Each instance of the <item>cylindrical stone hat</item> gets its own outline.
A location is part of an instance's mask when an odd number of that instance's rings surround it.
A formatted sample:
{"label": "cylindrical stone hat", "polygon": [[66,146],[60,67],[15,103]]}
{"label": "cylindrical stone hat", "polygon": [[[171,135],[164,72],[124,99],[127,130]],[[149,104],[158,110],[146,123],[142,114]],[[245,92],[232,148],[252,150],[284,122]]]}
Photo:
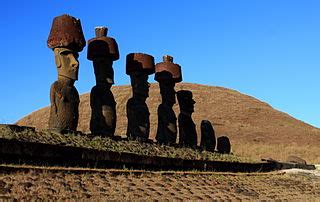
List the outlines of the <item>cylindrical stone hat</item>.
{"label": "cylindrical stone hat", "polygon": [[155,67],[155,80],[159,82],[165,80],[171,80],[176,83],[180,82],[182,81],[181,66],[177,64],[173,63],[173,57],[169,56],[170,55],[167,55],[163,56],[163,62],[157,63]]}
{"label": "cylindrical stone hat", "polygon": [[192,101],[193,105],[195,102],[193,99],[193,95],[191,91],[187,90],[178,90],[180,91],[176,91],[178,92],[176,93],[179,104],[184,103],[186,103]]}
{"label": "cylindrical stone hat", "polygon": [[52,24],[49,36],[47,42],[48,47],[52,49],[59,47],[66,47],[78,52],[82,51],[86,44],[81,25],[80,19],[76,19],[76,18],[66,14],[62,15],[54,18]]}
{"label": "cylindrical stone hat", "polygon": [[134,72],[141,72],[145,73],[149,75],[154,73],[155,72],[155,68],[154,57],[150,55],[142,53],[131,53],[126,56],[126,74],[130,75],[131,74]]}
{"label": "cylindrical stone hat", "polygon": [[114,38],[108,37],[107,36],[107,30],[109,30],[105,27],[95,27],[96,37],[89,40],[88,43],[87,59],[92,60],[95,58],[100,57],[106,57],[110,58],[114,61],[119,59],[119,54],[118,45]]}

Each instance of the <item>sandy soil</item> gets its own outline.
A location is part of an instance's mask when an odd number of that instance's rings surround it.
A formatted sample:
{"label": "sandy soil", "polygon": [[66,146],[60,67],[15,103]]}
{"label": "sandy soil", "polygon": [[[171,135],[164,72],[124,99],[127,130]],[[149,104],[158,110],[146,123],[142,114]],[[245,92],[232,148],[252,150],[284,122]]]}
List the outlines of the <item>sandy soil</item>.
{"label": "sandy soil", "polygon": [[[200,141],[200,126],[201,120],[206,119],[212,122],[216,131],[216,136],[226,135],[230,138],[233,149],[233,153],[251,158],[270,157],[274,159],[285,161],[288,155],[296,155],[306,160],[310,163],[320,163],[320,129],[313,127],[294,118],[282,112],[276,110],[266,103],[249,96],[230,89],[219,87],[185,83],[180,83],[175,86],[176,91],[183,89],[192,91],[196,102],[193,117],[195,123],[197,127],[198,137]],[[127,120],[125,110],[126,103],[131,95],[131,86],[114,86],[112,88],[117,104],[117,124],[116,135],[125,135],[126,131]],[[158,84],[152,84],[150,88],[150,95],[147,102],[150,112],[150,122],[151,124],[150,137],[154,139],[157,125],[157,108],[161,101]],[[33,126],[39,129],[46,128],[49,114],[49,108],[45,107],[21,119],[17,124],[24,125]],[[79,115],[80,114],[78,130],[85,132],[89,132],[89,125],[91,114],[89,102],[89,94],[85,94],[80,97]],[[177,116],[179,112],[178,104],[175,104],[174,109]]]}
{"label": "sandy soil", "polygon": [[285,199],[290,200],[295,199],[304,200],[311,199],[320,200],[320,177],[318,176],[297,172],[293,172],[286,174],[282,172],[269,173],[265,174],[243,174],[221,173],[207,173],[203,174],[194,172],[189,173],[159,172],[138,172],[103,170],[81,170],[81,172],[74,170],[67,170],[27,169],[21,170],[17,169],[9,172],[2,170],[0,174],[0,199],[23,199],[27,200],[36,199],[83,199],[124,200],[145,200],[149,199],[166,200],[237,200],[266,200]]}

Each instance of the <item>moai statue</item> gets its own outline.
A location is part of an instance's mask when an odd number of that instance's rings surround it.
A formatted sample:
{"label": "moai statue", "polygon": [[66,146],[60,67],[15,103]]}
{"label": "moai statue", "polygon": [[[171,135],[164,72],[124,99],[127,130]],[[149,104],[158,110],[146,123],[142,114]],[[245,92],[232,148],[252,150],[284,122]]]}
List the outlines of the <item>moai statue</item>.
{"label": "moai statue", "polygon": [[158,143],[162,144],[166,144],[168,145],[176,143],[177,133],[177,122],[176,124],[177,119],[175,114],[172,108],[176,101],[175,98],[175,94],[176,94],[174,89],[175,83],[182,81],[181,68],[178,64],[173,63],[173,57],[167,55],[163,57],[163,62],[156,64],[155,69],[155,80],[159,82],[160,89],[160,93],[162,98],[162,102],[158,108],[158,126],[156,135],[156,139]]}
{"label": "moai statue", "polygon": [[194,107],[195,101],[193,100],[193,96],[191,91],[185,90],[181,90],[177,92],[177,97],[180,109],[180,113],[178,117],[179,133],[179,145],[187,147],[196,148],[197,146],[197,136],[196,127],[193,121],[191,116],[194,111]]}
{"label": "moai statue", "polygon": [[47,43],[48,47],[54,51],[55,61],[58,72],[58,80],[51,85],[50,94],[50,100],[51,104],[49,122],[49,129],[57,132],[64,133],[71,131],[76,131],[78,123],[78,117],[79,95],[77,90],[74,86],[74,82],[78,79],[78,68],[79,70],[78,53],[85,47],[86,43],[82,30],[80,20],[68,15],[63,15],[54,18]]}
{"label": "moai statue", "polygon": [[130,76],[133,95],[128,101],[126,108],[128,121],[127,130],[127,137],[129,138],[136,139],[140,141],[145,142],[149,140],[150,122],[149,117],[150,115],[149,110],[145,102],[149,94],[149,90],[148,75],[153,74],[155,71],[154,59],[151,55],[140,53],[129,53],[126,58],[126,73]]}
{"label": "moai statue", "polygon": [[229,154],[231,151],[231,144],[229,138],[226,136],[222,136],[218,138],[217,141],[217,151],[220,153],[225,154]]}
{"label": "moai statue", "polygon": [[214,152],[216,144],[215,133],[214,129],[210,121],[206,120],[202,120],[201,125],[201,138],[200,147],[204,150]]}
{"label": "moai statue", "polygon": [[96,86],[93,87],[91,91],[90,98],[91,113],[90,128],[92,134],[111,137],[114,136],[116,125],[116,103],[112,92],[111,91],[111,87],[114,83],[114,79],[113,62],[119,59],[119,55],[118,46],[115,40],[111,37],[107,37],[107,33],[108,29],[105,27],[96,27],[95,30],[96,37],[89,40],[88,43],[87,59],[93,61],[95,79],[96,77]]}

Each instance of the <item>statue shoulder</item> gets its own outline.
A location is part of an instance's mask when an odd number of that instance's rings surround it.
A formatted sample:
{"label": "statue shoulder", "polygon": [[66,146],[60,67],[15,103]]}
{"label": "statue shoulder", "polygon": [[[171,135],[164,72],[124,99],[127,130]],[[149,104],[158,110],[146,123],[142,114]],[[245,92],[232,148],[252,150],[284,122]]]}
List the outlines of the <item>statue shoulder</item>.
{"label": "statue shoulder", "polygon": [[60,87],[61,89],[61,84],[60,86],[58,81],[55,81],[55,82],[51,84],[51,90],[54,90],[59,88]]}

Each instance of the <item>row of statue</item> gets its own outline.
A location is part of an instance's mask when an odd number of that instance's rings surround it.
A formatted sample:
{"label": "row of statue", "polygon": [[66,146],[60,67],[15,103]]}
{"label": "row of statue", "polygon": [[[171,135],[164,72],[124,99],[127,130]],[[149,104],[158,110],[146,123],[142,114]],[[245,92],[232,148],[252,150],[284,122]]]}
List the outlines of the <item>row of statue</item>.
{"label": "row of statue", "polygon": [[[175,144],[177,139],[177,118],[172,108],[176,101],[176,95],[180,108],[180,113],[178,117],[179,133],[179,145],[195,148],[197,145],[197,137],[196,128],[191,116],[194,111],[194,106],[195,102],[191,91],[185,90],[181,90],[176,93],[174,88],[175,84],[182,81],[181,68],[178,64],[173,63],[173,57],[167,55],[163,57],[163,62],[155,64],[153,56],[142,53],[131,53],[126,56],[126,74],[130,76],[132,89],[132,96],[127,102],[126,108],[128,123],[126,137],[144,142],[148,141],[150,128],[149,111],[146,102],[149,92],[148,76],[155,73],[155,79],[159,84],[162,101],[158,108],[158,124],[156,136],[157,143],[169,145]],[[49,48],[53,50],[58,73],[58,80],[51,85],[50,94],[51,109],[50,109],[49,128],[54,131],[65,133],[71,131],[76,131],[78,122],[79,113],[78,109],[80,100],[78,92],[73,83],[78,79],[78,72],[79,66],[78,57],[78,53],[82,51],[86,44],[81,25],[80,20],[68,15],[63,15],[54,18],[47,43]],[[96,85],[92,88],[90,96],[91,115],[90,128],[92,134],[104,136],[113,136],[115,132],[117,118],[116,115],[116,103],[111,88],[114,83],[114,79],[113,62],[119,59],[119,52],[117,43],[114,38],[107,36],[107,27],[96,27],[95,32],[96,36],[88,41],[87,59],[93,62],[94,72],[96,80]],[[202,121],[201,126],[201,147],[214,152],[216,142],[213,127],[209,121]],[[218,139],[218,144],[228,145],[228,140],[226,144]],[[230,153],[230,141],[228,147],[225,153]]]}

